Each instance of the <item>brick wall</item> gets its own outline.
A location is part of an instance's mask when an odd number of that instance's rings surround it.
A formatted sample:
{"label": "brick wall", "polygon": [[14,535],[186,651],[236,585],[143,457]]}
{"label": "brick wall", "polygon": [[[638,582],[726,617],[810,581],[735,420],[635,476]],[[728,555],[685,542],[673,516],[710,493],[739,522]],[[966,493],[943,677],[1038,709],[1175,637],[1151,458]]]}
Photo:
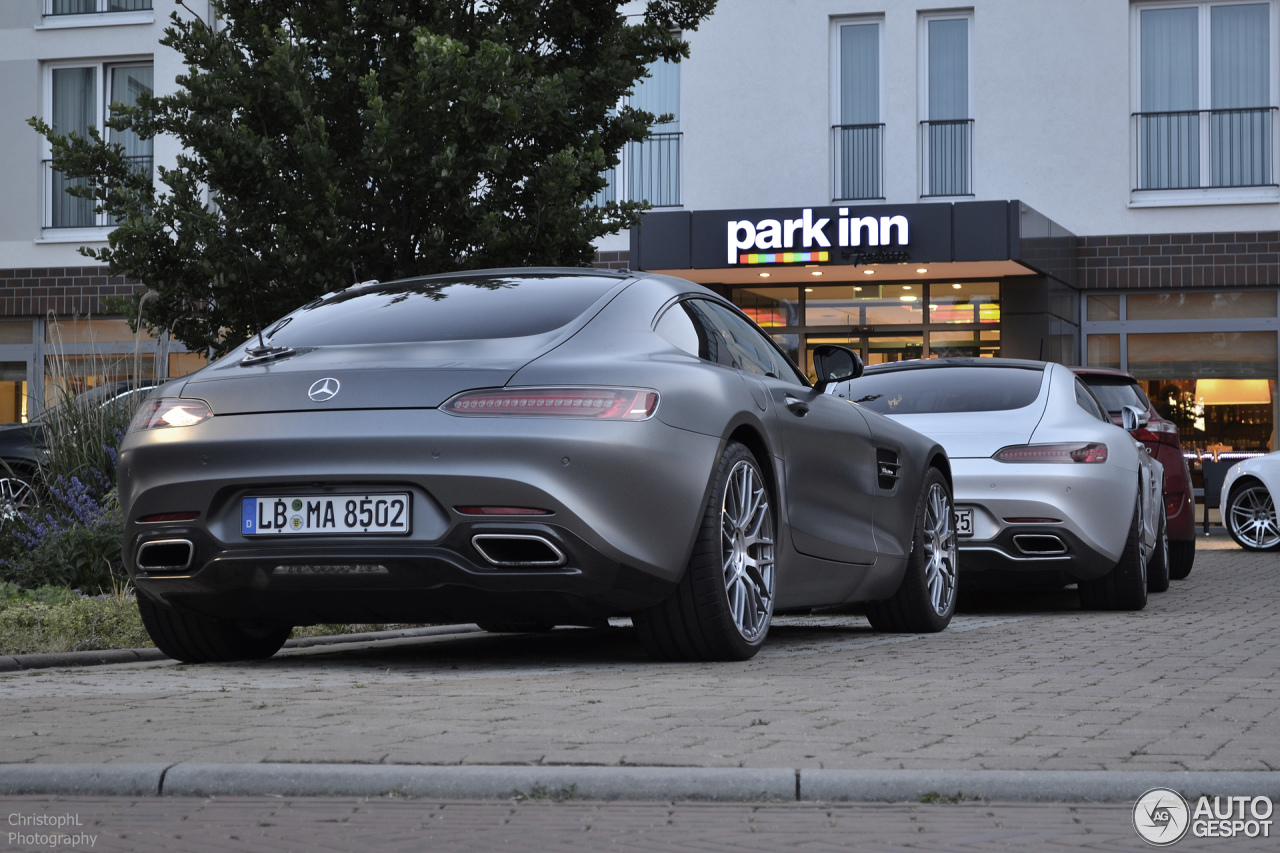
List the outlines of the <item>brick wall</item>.
{"label": "brick wall", "polygon": [[0,269],[0,317],[27,317],[44,315],[50,312],[63,316],[98,314],[106,313],[102,303],[102,297],[117,295],[130,295],[140,286],[121,276],[108,276],[104,266]]}
{"label": "brick wall", "polygon": [[610,251],[606,252],[597,252],[593,267],[597,268],[612,269],[616,269],[629,268],[629,251]]}
{"label": "brick wall", "polygon": [[1280,286],[1280,231],[1265,232],[1098,236],[1080,237],[1078,242],[1080,287],[1084,290],[1145,288]]}

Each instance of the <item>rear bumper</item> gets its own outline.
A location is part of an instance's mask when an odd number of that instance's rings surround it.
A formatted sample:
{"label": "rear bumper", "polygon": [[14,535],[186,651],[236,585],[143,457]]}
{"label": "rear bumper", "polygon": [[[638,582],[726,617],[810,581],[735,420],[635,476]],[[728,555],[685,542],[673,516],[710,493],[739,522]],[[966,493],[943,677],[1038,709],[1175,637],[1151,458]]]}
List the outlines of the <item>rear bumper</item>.
{"label": "rear bumper", "polygon": [[[956,508],[974,510],[974,535],[960,540],[962,572],[988,570],[1032,571],[1061,570],[1080,580],[1099,576],[1111,570],[1119,559],[1128,536],[1137,495],[1137,474],[1109,465],[1006,464],[987,458],[952,458]],[[1015,536],[1055,536],[1062,544],[1062,553],[1029,554],[1015,542]],[[1017,523],[1005,519],[1054,518],[1054,523]]]}
{"label": "rear bumper", "polygon": [[[661,600],[683,573],[719,448],[718,439],[669,427],[657,420],[633,423],[451,417],[433,409],[379,412],[336,411],[217,417],[193,427],[129,435],[122,448],[119,481],[126,526],[122,552],[138,591],[173,606],[219,618],[289,622],[474,621],[487,618],[574,623],[641,609]],[[409,492],[414,510],[410,535],[252,537],[241,534],[241,503],[244,496],[367,493]],[[562,566],[493,566],[474,546],[475,535],[539,536],[564,555]],[[189,568],[166,571],[140,571],[135,558],[141,545],[158,540],[188,540],[194,547]],[[547,516],[466,517],[457,506],[518,506],[545,509]],[[141,523],[141,516],[198,510],[196,522]]]}
{"label": "rear bumper", "polygon": [[1102,576],[1113,569],[1117,561],[1095,550],[1069,530],[1060,525],[1018,525],[1006,527],[995,539],[980,541],[961,539],[960,544],[960,568],[965,573],[992,571],[1028,573],[1060,572],[1075,580],[1086,580]]}

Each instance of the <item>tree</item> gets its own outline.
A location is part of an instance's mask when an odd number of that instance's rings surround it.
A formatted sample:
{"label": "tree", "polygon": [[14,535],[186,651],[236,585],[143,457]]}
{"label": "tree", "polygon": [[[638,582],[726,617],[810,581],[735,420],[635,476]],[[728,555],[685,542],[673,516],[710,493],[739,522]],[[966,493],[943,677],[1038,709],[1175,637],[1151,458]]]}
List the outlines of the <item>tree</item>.
{"label": "tree", "polygon": [[104,248],[80,251],[143,283],[156,297],[135,296],[133,310],[143,326],[165,328],[191,349],[225,351],[246,338],[257,326],[319,295],[361,281],[482,267],[587,264],[595,238],[635,224],[644,205],[633,202],[590,204],[626,141],[644,139],[657,117],[619,104],[652,62],[689,56],[679,31],[693,29],[710,14],[716,0],[651,0],[634,23],[620,14],[621,0],[218,0],[216,27],[192,13],[174,14],[161,42],[179,52],[188,67],[173,95],[141,95],[135,106],[113,105],[107,127],[147,138],[170,135],[183,147],[175,168],[159,168],[155,178],[129,165],[123,146],[91,128],[88,137],[61,133],[38,118],[29,122],[51,142],[54,168],[81,184],[72,192],[92,199],[117,224]]}

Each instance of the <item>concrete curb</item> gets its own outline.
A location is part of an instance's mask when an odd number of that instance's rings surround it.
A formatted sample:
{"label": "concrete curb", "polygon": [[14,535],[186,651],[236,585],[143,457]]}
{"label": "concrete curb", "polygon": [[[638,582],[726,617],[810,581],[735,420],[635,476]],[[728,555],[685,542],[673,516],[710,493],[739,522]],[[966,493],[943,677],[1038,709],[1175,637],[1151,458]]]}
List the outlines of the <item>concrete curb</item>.
{"label": "concrete curb", "polygon": [[167,796],[283,795],[288,796],[356,796],[393,795],[450,799],[511,799],[633,800],[796,801],[796,775],[792,769],[611,767],[307,765],[268,764],[248,765],[178,764],[165,775],[163,793]]}
{"label": "concrete curb", "polygon": [[187,796],[398,796],[445,799],[511,799],[766,802],[934,802],[969,801],[1130,803],[1152,787],[1171,787],[1192,800],[1202,794],[1264,796],[1280,801],[1280,772],[1262,771],[1065,771],[797,770],[793,769],[539,766],[457,766],[314,764],[0,764],[0,795]]}
{"label": "concrete curb", "polygon": [[153,796],[160,792],[160,783],[169,765],[165,764],[0,764],[0,795],[31,795]]}
{"label": "concrete curb", "polygon": [[[79,667],[164,660],[169,659],[156,648],[141,648],[0,656],[0,673],[50,668]],[[429,636],[474,633],[481,632],[478,627],[466,625],[455,625],[348,634],[286,640],[284,649],[302,649],[321,646]]]}
{"label": "concrete curb", "polygon": [[1192,799],[1202,794],[1266,796],[1280,801],[1280,772],[1262,771],[1029,771],[1001,770],[953,771],[800,770],[799,800],[834,802],[915,802],[933,800],[977,800],[1043,802],[1086,802],[1113,803],[1134,801],[1146,791],[1156,787],[1169,787]]}

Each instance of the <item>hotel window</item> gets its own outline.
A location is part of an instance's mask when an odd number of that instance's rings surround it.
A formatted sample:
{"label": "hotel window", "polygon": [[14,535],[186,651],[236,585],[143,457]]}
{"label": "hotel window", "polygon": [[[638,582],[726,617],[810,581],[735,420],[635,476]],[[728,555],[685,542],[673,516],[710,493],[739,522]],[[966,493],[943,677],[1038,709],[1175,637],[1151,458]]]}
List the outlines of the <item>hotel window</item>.
{"label": "hotel window", "polygon": [[1135,7],[1136,51],[1134,95],[1138,110],[1133,115],[1135,201],[1211,200],[1216,196],[1232,199],[1245,195],[1276,196],[1276,135],[1277,98],[1276,2],[1250,2],[1143,5]]}
{"label": "hotel window", "polygon": [[44,16],[60,16],[142,11],[149,11],[153,9],[153,0],[44,0]]}
{"label": "hotel window", "polygon": [[877,21],[836,21],[833,27],[833,55],[834,59],[832,147],[833,155],[833,198],[837,200],[880,200],[884,198],[883,177],[883,145],[884,125],[881,119],[881,23]]}
{"label": "hotel window", "polygon": [[627,142],[620,154],[620,164],[606,173],[608,183],[593,200],[596,205],[611,201],[647,201],[655,207],[679,206],[681,194],[680,64],[661,61],[648,66],[648,76],[639,80],[627,101],[631,107],[652,113],[657,121],[651,126],[649,138],[641,142]]}
{"label": "hotel window", "polygon": [[1085,354],[1088,366],[1123,369],[1135,376],[1159,413],[1178,426],[1183,450],[1189,453],[1264,453],[1278,449],[1276,428],[1280,421],[1280,398],[1277,394],[1280,315],[1275,289],[1236,291],[1198,291],[1088,295],[1084,301]]}
{"label": "hotel window", "polygon": [[[136,105],[141,94],[153,92],[153,66],[149,62],[48,67],[46,112],[55,131],[87,137],[90,127],[102,128],[112,104]],[[79,229],[108,227],[113,224],[105,215],[95,213],[93,200],[70,195],[67,190],[87,184],[86,179],[67,177],[54,168],[46,149],[46,157],[42,163],[44,194],[43,228],[48,229]],[[131,131],[108,130],[107,141],[122,145],[129,163],[134,169],[150,174],[152,170],[152,140],[141,138]]]}
{"label": "hotel window", "polygon": [[923,113],[920,125],[921,169],[920,197],[948,197],[973,195],[972,168],[973,120],[971,110],[971,44],[972,12],[923,15],[921,19],[922,96],[920,100]]}

